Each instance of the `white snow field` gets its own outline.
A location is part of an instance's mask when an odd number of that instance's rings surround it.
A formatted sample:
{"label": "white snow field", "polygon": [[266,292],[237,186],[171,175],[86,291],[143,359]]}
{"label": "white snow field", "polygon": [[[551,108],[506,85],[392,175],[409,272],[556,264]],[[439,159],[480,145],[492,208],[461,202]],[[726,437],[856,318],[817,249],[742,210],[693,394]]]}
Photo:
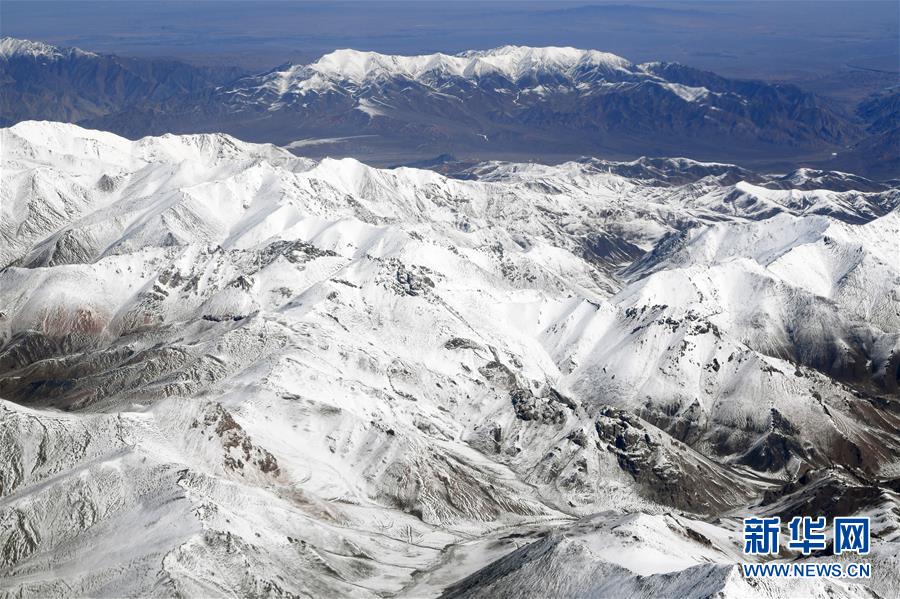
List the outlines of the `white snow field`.
{"label": "white snow field", "polygon": [[[222,135],[161,136],[135,141],[58,122],[24,122],[3,130],[0,220],[0,597],[542,597],[889,597],[900,588],[900,436],[897,379],[900,362],[900,191],[856,191],[842,174],[808,172],[746,181],[739,169],[678,159],[657,163],[482,164],[462,180],[408,167],[381,171],[350,159],[315,162]],[[871,515],[873,578],[777,582],[745,579],[739,571],[743,515]],[[401,64],[373,56],[335,54],[317,63],[321,72],[364,78],[381,69],[504,69],[503,56],[428,57]],[[564,49],[536,60],[617,64],[614,56],[573,56]],[[802,559],[785,549],[778,560]]]}

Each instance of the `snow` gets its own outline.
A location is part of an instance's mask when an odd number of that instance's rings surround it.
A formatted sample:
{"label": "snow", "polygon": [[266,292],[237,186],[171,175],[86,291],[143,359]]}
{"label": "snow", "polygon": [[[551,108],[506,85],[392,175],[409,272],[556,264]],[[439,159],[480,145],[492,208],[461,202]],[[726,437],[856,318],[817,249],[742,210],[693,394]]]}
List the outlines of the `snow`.
{"label": "snow", "polygon": [[[277,109],[308,94],[362,94],[370,86],[390,82],[414,81],[436,95],[457,99],[455,95],[444,94],[442,88],[450,78],[477,82],[483,79],[501,77],[511,82],[513,87],[536,77],[548,77],[555,80],[555,84],[534,84],[512,90],[507,87],[494,88],[497,94],[528,93],[542,96],[551,93],[591,93],[600,89],[612,89],[640,82],[658,86],[689,103],[705,102],[713,93],[703,87],[694,87],[668,81],[653,72],[652,65],[634,65],[624,58],[605,52],[564,47],[505,46],[488,50],[473,50],[454,55],[440,53],[413,56],[391,55],[348,49],[337,50],[308,65],[294,65],[242,80],[234,87],[223,91],[239,101],[250,103],[269,103],[271,109]],[[371,114],[376,108],[361,101],[357,109]]]}
{"label": "snow", "polygon": [[697,102],[704,99],[710,95],[710,91],[704,87],[693,87],[675,83],[667,83],[662,84],[663,87],[684,100],[690,102]]}
{"label": "snow", "polygon": [[[0,468],[15,475],[0,480],[0,541],[4,584],[22,596],[147,595],[159,588],[206,596],[285,593],[318,596],[434,596],[483,568],[498,575],[469,580],[481,595],[527,596],[529,587],[597,597],[619,590],[651,596],[828,596],[833,584],[751,587],[735,573],[737,517],[802,468],[842,462],[852,441],[873,478],[898,471],[887,413],[867,402],[865,420],[850,382],[831,377],[826,368],[865,351],[867,385],[878,386],[897,350],[897,194],[771,189],[758,182],[725,184],[717,174],[724,165],[675,159],[659,163],[481,164],[466,181],[412,168],[376,169],[351,159],[308,161],[275,146],[245,143],[225,135],[160,136],[134,141],[69,125],[29,122],[4,129],[0,222],[0,333],[5,371],[0,372]],[[745,456],[769,442],[774,411],[791,424],[807,453],[757,473]],[[707,168],[711,174],[686,183],[669,184],[665,173]],[[575,57],[569,51],[534,57],[535,64],[562,63]],[[885,495],[882,516],[895,504]]]}
{"label": "snow", "polygon": [[58,59],[69,55],[92,56],[96,56],[95,54],[75,48],[62,48],[38,41],[24,40],[5,36],[0,39],[0,57],[8,59],[19,56],[26,56],[32,58],[39,58]]}
{"label": "snow", "polygon": [[456,55],[436,54],[413,56],[386,55],[349,49],[337,50],[324,56],[309,66],[309,70],[332,78],[346,80],[359,84],[368,80],[380,78],[401,77],[417,80],[427,75],[438,75],[474,78],[497,74],[514,81],[529,73],[542,72],[556,72],[571,73],[580,67],[601,66],[612,68],[626,68],[631,65],[628,61],[615,55],[591,50],[582,50],[569,47],[551,47],[537,48],[518,46],[506,46],[484,51],[471,51]]}
{"label": "snow", "polygon": [[[465,52],[457,55],[439,53],[414,56],[391,55],[347,49],[340,49],[325,55],[309,65],[291,65],[283,69],[245,79],[235,87],[223,91],[244,102],[268,101],[274,107],[279,106],[293,94],[324,93],[331,91],[342,93],[347,86],[358,88],[384,81],[400,79],[413,81],[431,87],[434,93],[443,95],[437,83],[448,78],[476,80],[492,76],[499,76],[515,82],[525,77],[548,74],[566,78],[574,82],[594,72],[628,74],[635,68],[626,59],[604,52],[563,47],[536,48],[519,46],[505,46],[489,50]],[[359,109],[365,111],[372,107],[361,104]]]}
{"label": "snow", "polygon": [[383,116],[387,114],[381,106],[380,103],[366,99],[360,99],[356,109],[366,114],[370,117]]}

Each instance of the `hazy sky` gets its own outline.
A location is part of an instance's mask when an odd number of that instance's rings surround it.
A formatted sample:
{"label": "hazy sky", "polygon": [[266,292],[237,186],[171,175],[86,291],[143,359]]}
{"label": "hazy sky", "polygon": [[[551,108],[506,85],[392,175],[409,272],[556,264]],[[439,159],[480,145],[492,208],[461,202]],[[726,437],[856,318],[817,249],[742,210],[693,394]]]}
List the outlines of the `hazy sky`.
{"label": "hazy sky", "polygon": [[3,34],[125,55],[177,57],[201,63],[237,63],[251,70],[263,70],[287,61],[306,62],[332,49],[347,47],[396,53],[451,52],[509,44],[579,46],[614,52],[635,61],[673,60],[735,76],[790,77],[853,67],[898,71],[898,28],[900,5],[896,2],[657,2],[653,3],[517,2],[467,2],[462,0],[426,2],[320,2],[251,0],[171,2],[65,0],[67,1],[0,1],[0,30]]}

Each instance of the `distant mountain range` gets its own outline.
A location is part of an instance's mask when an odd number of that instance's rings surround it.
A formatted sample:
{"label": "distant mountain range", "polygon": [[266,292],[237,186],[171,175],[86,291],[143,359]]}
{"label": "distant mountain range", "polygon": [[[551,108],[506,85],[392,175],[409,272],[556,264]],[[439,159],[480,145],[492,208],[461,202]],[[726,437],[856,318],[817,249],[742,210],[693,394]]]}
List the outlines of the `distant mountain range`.
{"label": "distant mountain range", "polygon": [[340,49],[309,65],[283,65],[265,73],[247,76],[236,69],[210,69],[173,61],[121,58],[4,37],[0,45],[3,125],[29,119],[61,120],[134,138],[165,133],[226,132],[251,141],[275,143],[307,157],[351,156],[379,165],[464,163],[488,159],[555,161],[586,156],[631,160],[644,155],[724,160],[749,166],[779,168],[816,165],[882,178],[897,178],[897,93],[870,98],[852,115],[797,86],[728,79],[679,64],[658,62],[634,64],[620,57],[590,49],[507,47],[452,55],[396,56]]}
{"label": "distant mountain range", "polygon": [[184,97],[232,80],[243,73],[238,69],[198,67],[172,60],[139,59],[97,54],[74,48],[61,48],[38,42],[8,38],[0,41],[0,124],[7,125],[30,119],[50,120],[76,123],[134,110],[145,110],[177,97]]}

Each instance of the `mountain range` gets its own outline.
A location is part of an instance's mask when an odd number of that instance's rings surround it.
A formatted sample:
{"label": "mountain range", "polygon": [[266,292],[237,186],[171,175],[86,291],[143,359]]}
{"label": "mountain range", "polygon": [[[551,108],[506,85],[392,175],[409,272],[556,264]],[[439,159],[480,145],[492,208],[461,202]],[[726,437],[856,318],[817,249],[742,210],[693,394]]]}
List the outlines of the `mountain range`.
{"label": "mountain range", "polygon": [[[221,133],[128,138],[66,123],[25,121],[1,130],[0,226],[0,597],[173,596],[545,597],[552,596],[887,597],[898,587],[900,492],[900,260],[900,191],[895,185],[845,173],[804,168],[773,175],[726,163],[664,158],[615,161],[591,158],[550,165],[493,161],[475,164],[453,178],[418,168],[378,169],[353,159],[304,159],[277,145],[249,143]],[[701,94],[732,94],[682,76],[677,88],[667,66],[634,66],[608,55],[590,53],[536,54],[534,72],[510,49],[435,61],[336,61],[337,78],[384,98],[401,98],[395,72],[410,86],[439,89],[450,98],[532,76],[528,86],[626,85],[667,101],[702,105]],[[870,516],[872,579],[750,580],[736,564],[761,559],[741,554],[741,518],[750,515]],[[249,111],[297,111],[304,101],[354,108],[321,63],[321,71],[283,69],[209,92]],[[825,551],[805,557],[785,546],[775,560],[806,563],[853,560]],[[551,66],[568,78],[545,79]]]}
{"label": "mountain range", "polygon": [[71,122],[81,122],[133,109],[142,109],[174,98],[192,94],[234,79],[242,73],[239,69],[197,67],[173,60],[135,59],[93,53],[74,48],[62,48],[43,43],[4,37],[0,41],[0,124],[7,125],[31,119]]}
{"label": "mountain range", "polygon": [[31,119],[61,120],[134,138],[167,133],[226,132],[249,141],[274,143],[306,157],[354,157],[376,165],[414,164],[458,172],[484,159],[559,162],[588,155],[627,161],[646,155],[735,162],[756,169],[789,171],[801,166],[845,170],[881,179],[898,177],[896,91],[866,99],[855,114],[793,85],[729,79],[672,62],[634,64],[621,57],[593,50],[509,46],[454,55],[395,56],[352,50],[337,50],[307,65],[283,65],[265,73],[241,76],[236,69],[212,69],[171,61],[120,58],[4,37],[0,45],[0,70],[5,124]]}

